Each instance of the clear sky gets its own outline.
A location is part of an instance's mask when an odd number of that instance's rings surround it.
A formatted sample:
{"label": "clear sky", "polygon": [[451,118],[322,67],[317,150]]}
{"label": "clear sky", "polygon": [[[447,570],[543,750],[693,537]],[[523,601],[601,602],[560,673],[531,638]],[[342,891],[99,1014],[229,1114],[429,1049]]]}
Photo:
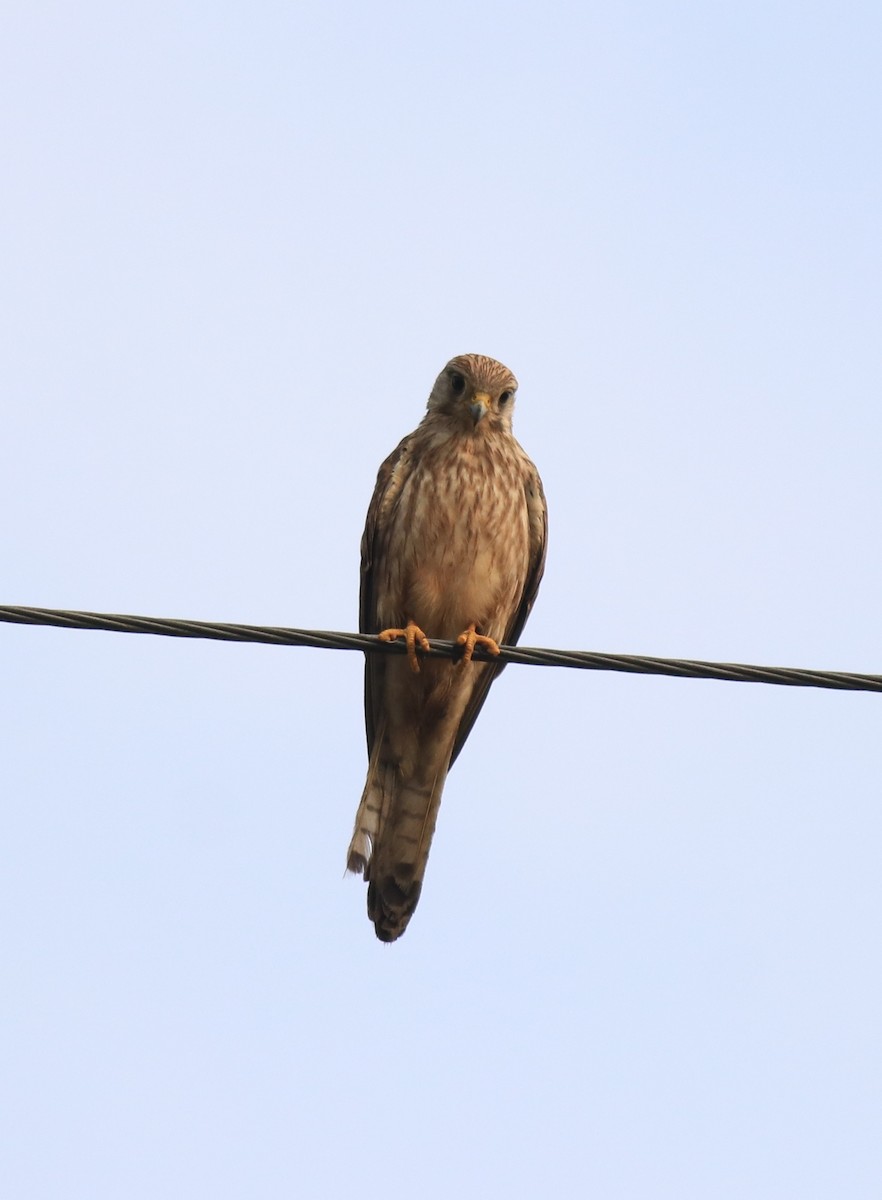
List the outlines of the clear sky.
{"label": "clear sky", "polygon": [[[434,376],[453,354],[476,351],[504,360],[520,378],[515,431],[541,470],[552,515],[547,573],[524,644],[881,672],[882,179],[879,3],[387,3],[33,3],[5,5],[0,32],[3,216],[0,226],[0,602],[337,629],[356,628],[359,537],[379,462],[420,419]],[[366,764],[359,655],[0,625],[0,1194],[16,1200],[335,1197],[871,1198],[882,1195],[882,879],[881,696],[511,667],[498,683],[448,783],[421,903],[403,941],[387,948],[373,938],[362,884],[342,872]]]}

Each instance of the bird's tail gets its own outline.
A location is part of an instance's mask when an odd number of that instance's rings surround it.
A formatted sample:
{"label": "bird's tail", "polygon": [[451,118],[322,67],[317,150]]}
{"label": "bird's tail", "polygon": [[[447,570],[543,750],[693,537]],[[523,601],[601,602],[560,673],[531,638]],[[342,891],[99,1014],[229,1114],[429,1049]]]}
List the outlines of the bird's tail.
{"label": "bird's tail", "polygon": [[356,816],[355,826],[347,857],[349,871],[361,872],[368,883],[368,915],[374,923],[377,936],[381,941],[392,942],[402,935],[418,903],[446,774],[445,770],[429,780],[404,778],[400,765],[383,756],[383,737],[378,740],[369,767],[366,784]]}

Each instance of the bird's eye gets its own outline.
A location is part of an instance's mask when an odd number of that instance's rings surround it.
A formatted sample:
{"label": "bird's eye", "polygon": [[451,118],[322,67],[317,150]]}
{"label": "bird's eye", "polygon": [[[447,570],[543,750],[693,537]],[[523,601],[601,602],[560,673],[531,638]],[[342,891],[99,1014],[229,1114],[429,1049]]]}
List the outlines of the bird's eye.
{"label": "bird's eye", "polygon": [[499,397],[499,402],[500,406],[505,406],[512,398],[513,394],[512,390],[504,390]]}
{"label": "bird's eye", "polygon": [[462,394],[465,388],[465,377],[459,373],[454,371],[450,375],[451,390],[458,395]]}

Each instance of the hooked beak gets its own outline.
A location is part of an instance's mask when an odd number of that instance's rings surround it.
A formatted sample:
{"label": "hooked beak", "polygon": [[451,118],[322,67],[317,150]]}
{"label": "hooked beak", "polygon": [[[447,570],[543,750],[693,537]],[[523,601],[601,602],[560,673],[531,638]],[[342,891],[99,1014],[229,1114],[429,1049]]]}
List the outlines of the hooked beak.
{"label": "hooked beak", "polygon": [[484,392],[476,392],[469,409],[475,425],[476,426],[486,414],[490,406],[490,397],[488,393]]}

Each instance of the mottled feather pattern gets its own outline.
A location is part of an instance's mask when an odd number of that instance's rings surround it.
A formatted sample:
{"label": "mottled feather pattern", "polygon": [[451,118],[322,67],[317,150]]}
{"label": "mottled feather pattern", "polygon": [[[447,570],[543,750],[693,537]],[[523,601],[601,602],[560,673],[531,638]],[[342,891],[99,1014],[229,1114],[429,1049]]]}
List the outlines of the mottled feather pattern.
{"label": "mottled feather pattern", "polygon": [[[361,631],[375,633],[415,622],[429,638],[453,639],[470,628],[499,642],[516,642],[532,605],[544,565],[547,518],[541,483],[535,468],[510,431],[517,380],[505,366],[484,356],[464,355],[451,360],[434,385],[424,420],[381,465],[362,540]],[[370,766],[348,856],[348,869],[362,872],[368,883],[368,910],[381,940],[394,941],[404,930],[418,900],[445,779],[501,667],[491,663],[424,659],[417,674],[403,656],[367,655],[364,701]]]}

